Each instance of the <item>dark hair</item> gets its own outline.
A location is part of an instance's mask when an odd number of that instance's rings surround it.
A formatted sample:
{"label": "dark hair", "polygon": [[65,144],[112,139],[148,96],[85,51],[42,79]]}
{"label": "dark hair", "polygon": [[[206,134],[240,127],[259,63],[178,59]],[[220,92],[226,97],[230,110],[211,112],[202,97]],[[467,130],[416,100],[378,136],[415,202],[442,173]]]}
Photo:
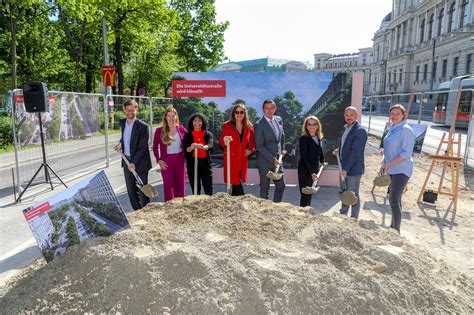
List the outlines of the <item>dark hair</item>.
{"label": "dark hair", "polygon": [[243,109],[245,113],[242,123],[243,123],[243,127],[250,130],[253,129],[253,126],[249,119],[248,115],[248,111],[246,106],[242,103],[238,103],[234,105],[231,111],[230,119],[226,122],[228,122],[234,127],[236,127],[236,124],[235,113],[238,108],[242,108]]}
{"label": "dark hair", "polygon": [[276,102],[275,104],[274,100],[270,99],[266,99],[263,103],[262,105],[262,109],[264,108],[266,104],[271,104],[275,105],[276,108]]}
{"label": "dark hair", "polygon": [[194,113],[189,117],[187,127],[188,127],[188,131],[190,131],[194,130],[193,121],[196,117],[200,118],[202,122],[202,126],[201,129],[206,132],[208,123],[207,122],[207,117],[202,113]]}
{"label": "dark hair", "polygon": [[128,106],[135,106],[133,107],[138,108],[138,104],[135,100],[131,99],[128,100],[123,103],[123,107],[124,109]]}

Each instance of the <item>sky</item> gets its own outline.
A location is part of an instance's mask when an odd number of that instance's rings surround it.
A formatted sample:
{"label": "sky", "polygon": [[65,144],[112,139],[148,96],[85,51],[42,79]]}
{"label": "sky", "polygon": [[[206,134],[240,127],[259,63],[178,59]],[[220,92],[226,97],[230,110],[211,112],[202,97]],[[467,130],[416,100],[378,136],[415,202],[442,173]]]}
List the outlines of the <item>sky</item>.
{"label": "sky", "polygon": [[384,17],[392,10],[392,0],[245,0],[215,0],[216,9],[218,22],[229,21],[230,25],[225,33],[225,55],[232,61],[238,61],[270,57],[309,62],[314,65],[314,54],[323,52],[335,54],[358,52],[358,48],[372,47],[372,39],[374,34],[378,29]]}
{"label": "sky", "polygon": [[214,101],[218,104],[221,111],[224,111],[231,106],[234,101],[238,99],[243,99],[247,105],[256,109],[259,115],[261,115],[261,108],[263,100],[268,99],[273,99],[277,96],[283,96],[284,93],[290,90],[295,94],[297,100],[301,102],[305,111],[309,109],[319,98],[324,93],[332,79],[332,73],[321,73],[307,72],[303,73],[287,72],[195,72],[193,73],[177,73],[177,75],[185,77],[188,80],[226,80],[226,97],[221,97],[203,98],[204,102]]}

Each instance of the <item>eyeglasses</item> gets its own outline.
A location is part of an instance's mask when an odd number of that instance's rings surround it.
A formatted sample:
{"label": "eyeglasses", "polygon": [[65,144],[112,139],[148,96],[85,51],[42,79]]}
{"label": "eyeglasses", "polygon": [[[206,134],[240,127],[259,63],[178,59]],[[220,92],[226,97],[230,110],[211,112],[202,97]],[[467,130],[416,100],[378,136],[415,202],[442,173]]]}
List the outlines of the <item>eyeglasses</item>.
{"label": "eyeglasses", "polygon": [[235,111],[236,116],[237,115],[241,114],[245,114],[245,111]]}
{"label": "eyeglasses", "polygon": [[312,126],[310,127],[317,126],[319,125],[316,123],[307,123],[307,126]]}

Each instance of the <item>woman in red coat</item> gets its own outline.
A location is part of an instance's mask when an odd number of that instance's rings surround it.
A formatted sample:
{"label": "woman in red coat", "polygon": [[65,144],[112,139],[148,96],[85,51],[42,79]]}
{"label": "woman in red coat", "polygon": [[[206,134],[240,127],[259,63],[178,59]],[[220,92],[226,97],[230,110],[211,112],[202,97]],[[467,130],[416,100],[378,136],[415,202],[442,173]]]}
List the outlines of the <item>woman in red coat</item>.
{"label": "woman in red coat", "polygon": [[255,150],[254,130],[252,125],[248,119],[248,114],[247,109],[244,104],[238,103],[232,108],[230,120],[223,124],[222,133],[220,139],[220,145],[224,150],[224,180],[226,184],[228,180],[227,167],[226,143],[229,143],[230,149],[230,182],[232,186],[232,196],[244,195],[242,183],[245,183],[247,178],[248,162],[248,156],[252,154]]}

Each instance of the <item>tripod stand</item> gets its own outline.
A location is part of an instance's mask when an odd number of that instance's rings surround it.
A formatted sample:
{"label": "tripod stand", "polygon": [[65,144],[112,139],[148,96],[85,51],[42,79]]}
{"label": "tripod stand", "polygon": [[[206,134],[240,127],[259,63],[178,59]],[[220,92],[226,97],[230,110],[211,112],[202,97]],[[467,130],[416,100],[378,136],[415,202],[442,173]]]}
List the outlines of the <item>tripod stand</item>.
{"label": "tripod stand", "polygon": [[43,161],[42,163],[28,183],[25,188],[20,194],[16,201],[17,202],[21,201],[21,197],[26,191],[39,173],[42,168],[44,168],[45,174],[45,179],[46,183],[50,182],[49,183],[51,187],[51,190],[54,190],[53,184],[49,172],[50,170],[60,182],[67,188],[67,186],[62,180],[54,171],[49,165],[46,160],[46,156],[43,131],[42,123],[41,114],[42,113],[38,112],[39,123],[40,129],[40,134],[42,153]]}

